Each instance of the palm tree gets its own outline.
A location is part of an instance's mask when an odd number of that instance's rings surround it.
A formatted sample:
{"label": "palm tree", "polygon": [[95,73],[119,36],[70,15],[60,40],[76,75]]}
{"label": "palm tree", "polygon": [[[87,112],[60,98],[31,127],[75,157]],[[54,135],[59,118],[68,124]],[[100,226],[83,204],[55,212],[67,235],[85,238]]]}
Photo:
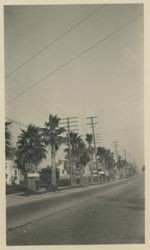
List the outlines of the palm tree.
{"label": "palm tree", "polygon": [[58,150],[62,143],[64,143],[64,139],[62,136],[62,135],[65,131],[65,129],[61,127],[59,127],[60,118],[56,115],[55,116],[51,115],[49,115],[49,119],[48,122],[45,122],[45,128],[43,128],[43,133],[45,144],[50,146],[51,156],[51,165],[52,169],[51,178],[51,189],[55,190],[57,186],[56,177],[56,163],[55,159],[57,150]]}
{"label": "palm tree", "polygon": [[90,158],[88,150],[86,147],[85,143],[83,142],[78,145],[79,149],[79,161],[77,163],[77,167],[79,167],[80,173],[80,184],[82,187],[83,181],[83,175],[85,168],[90,160]]}
{"label": "palm tree", "polygon": [[126,160],[121,158],[121,157],[122,156],[118,155],[117,163],[117,167],[119,171],[119,175],[121,179],[122,178],[126,175],[128,170],[127,171],[128,167],[128,164]]}
{"label": "palm tree", "polygon": [[23,172],[26,184],[28,187],[28,173],[29,171],[35,169],[33,168],[37,168],[38,164],[45,158],[46,158],[46,152],[45,145],[43,140],[43,136],[39,127],[35,127],[37,126],[30,124],[27,128],[27,130],[25,130],[21,129],[21,133],[18,138],[16,152],[15,156],[16,156],[15,162],[16,162],[18,168]]}
{"label": "palm tree", "polygon": [[66,147],[64,150],[64,151],[66,154],[65,158],[68,160],[70,168],[70,186],[72,187],[76,185],[76,165],[78,157],[78,145],[82,140],[81,136],[78,136],[78,134],[73,132],[70,132],[69,136],[68,134],[67,136],[67,140],[69,144],[67,149]]}
{"label": "palm tree", "polygon": [[[70,136],[71,156],[71,166],[73,171],[70,171],[71,175],[71,186],[77,185],[76,184],[76,171],[77,169],[80,173],[80,180],[82,177],[84,168],[89,160],[90,160],[85,144],[83,140],[82,141],[82,136],[78,135],[78,133],[70,132]],[[69,157],[69,150],[67,147],[64,151],[67,153],[66,156],[66,158],[70,160]]]}
{"label": "palm tree", "polygon": [[6,157],[10,157],[9,156],[11,145],[11,135],[10,130],[11,122],[10,121],[6,121],[5,124],[5,151]]}
{"label": "palm tree", "polygon": [[93,166],[92,161],[93,163],[93,157],[94,149],[92,148],[93,136],[92,134],[86,134],[86,138],[85,139],[88,144],[88,152],[90,159],[89,164],[91,175],[90,179],[92,179],[90,181],[92,185],[94,181],[93,180]]}
{"label": "palm tree", "polygon": [[113,174],[113,172],[115,164],[114,155],[110,150],[103,147],[98,147],[97,150],[97,155],[99,158],[98,157],[99,162],[101,162],[105,169],[109,172],[110,176],[114,175]]}
{"label": "palm tree", "polygon": [[86,134],[86,137],[85,139],[87,142],[90,150],[92,147],[93,135],[91,134]]}

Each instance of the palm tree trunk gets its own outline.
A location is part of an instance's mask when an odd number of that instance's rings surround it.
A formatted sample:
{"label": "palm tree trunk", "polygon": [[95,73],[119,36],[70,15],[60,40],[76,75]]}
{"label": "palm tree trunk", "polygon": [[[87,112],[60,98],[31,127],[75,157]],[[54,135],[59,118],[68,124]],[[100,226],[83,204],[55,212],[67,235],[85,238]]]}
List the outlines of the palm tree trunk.
{"label": "palm tree trunk", "polygon": [[73,174],[73,170],[71,169],[72,167],[70,169],[70,187],[73,188],[74,187]]}
{"label": "palm tree trunk", "polygon": [[83,184],[83,170],[81,166],[80,171],[80,185],[82,188]]}
{"label": "palm tree trunk", "polygon": [[91,143],[89,143],[89,147],[90,157],[89,168],[90,166],[90,184],[94,184],[94,180],[93,171],[93,165],[92,164],[93,160],[93,156]]}
{"label": "palm tree trunk", "polygon": [[77,183],[76,178],[76,162],[73,156],[72,157],[72,187],[75,187]]}
{"label": "palm tree trunk", "polygon": [[69,150],[69,157],[70,171],[70,186],[72,189],[74,185],[73,176],[73,162],[70,149]]}
{"label": "palm tree trunk", "polygon": [[28,173],[25,169],[24,175],[25,187],[26,191],[28,191]]}
{"label": "palm tree trunk", "polygon": [[91,162],[90,165],[91,163],[90,168],[90,184],[93,184],[94,183],[93,172],[93,168]]}
{"label": "palm tree trunk", "polygon": [[72,168],[73,166],[72,173],[72,182],[74,188],[76,185],[76,165],[74,161],[73,160]]}
{"label": "palm tree trunk", "polygon": [[51,186],[52,190],[56,190],[57,186],[56,177],[56,170],[55,155],[55,148],[53,147],[51,147],[51,165],[52,169],[51,176]]}

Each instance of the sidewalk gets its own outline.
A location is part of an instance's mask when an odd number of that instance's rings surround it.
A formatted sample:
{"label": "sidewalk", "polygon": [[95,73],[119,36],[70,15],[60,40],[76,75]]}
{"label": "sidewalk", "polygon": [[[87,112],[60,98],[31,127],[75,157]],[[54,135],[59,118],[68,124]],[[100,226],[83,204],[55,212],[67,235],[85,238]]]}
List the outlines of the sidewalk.
{"label": "sidewalk", "polygon": [[23,192],[21,193],[10,194],[6,196],[6,206],[9,207],[25,204],[35,202],[33,201],[38,201],[48,199],[55,197],[59,197],[64,195],[68,195],[73,193],[82,192],[87,190],[96,189],[102,187],[111,185],[125,181],[129,181],[136,177],[131,177],[127,179],[122,179],[116,180],[109,182],[104,183],[102,184],[98,184],[90,186],[78,187],[60,190],[55,192],[50,192],[41,194],[26,196],[25,197]]}

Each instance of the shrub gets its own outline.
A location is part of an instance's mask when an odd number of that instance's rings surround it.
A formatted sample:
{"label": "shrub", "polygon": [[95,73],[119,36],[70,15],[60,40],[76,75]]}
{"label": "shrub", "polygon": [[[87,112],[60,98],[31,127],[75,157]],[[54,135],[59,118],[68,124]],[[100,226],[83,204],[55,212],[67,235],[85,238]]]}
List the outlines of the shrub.
{"label": "shrub", "polygon": [[[49,187],[51,183],[51,178],[52,168],[50,167],[45,168],[41,169],[40,175],[40,179],[41,180],[37,181],[37,185],[43,186],[45,187]],[[59,171],[56,167],[56,177],[58,183],[59,175]]]}

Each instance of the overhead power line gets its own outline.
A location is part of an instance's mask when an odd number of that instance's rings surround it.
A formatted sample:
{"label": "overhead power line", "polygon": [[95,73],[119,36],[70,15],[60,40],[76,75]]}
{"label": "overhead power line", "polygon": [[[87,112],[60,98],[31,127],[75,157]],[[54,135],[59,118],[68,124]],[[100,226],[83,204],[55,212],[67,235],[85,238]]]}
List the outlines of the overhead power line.
{"label": "overhead power line", "polygon": [[[100,110],[102,114],[103,113],[107,113],[106,112],[107,111],[110,111],[108,112],[107,112],[108,115],[109,113],[110,112],[110,113],[111,115],[113,110],[113,113],[115,108],[116,110],[116,105],[118,110],[120,107],[120,105],[124,104],[130,101],[132,101],[135,99],[133,98],[141,97],[139,98],[143,97],[143,91],[141,90],[139,90],[125,97],[120,100],[119,99],[117,103],[113,105],[109,105],[109,106],[105,108]],[[102,116],[105,117],[105,116],[106,115]]]}
{"label": "overhead power line", "polygon": [[5,116],[5,119],[10,121],[20,126],[27,127],[29,127],[27,125],[17,121],[7,116]]}
{"label": "overhead power line", "polygon": [[100,40],[88,48],[83,51],[79,54],[73,57],[63,64],[49,73],[44,76],[39,80],[34,83],[29,87],[25,90],[20,93],[16,96],[8,101],[6,104],[7,105],[14,101],[15,100],[19,97],[25,94],[25,93],[41,83],[43,81],[49,77],[62,69],[66,66],[75,61],[79,58],[86,54],[90,51],[92,50],[105,41],[117,33],[121,30],[123,29],[133,22],[138,18],[144,14],[140,14],[132,19],[126,23],[122,25],[114,31],[109,34],[104,38]]}
{"label": "overhead power line", "polygon": [[78,22],[66,31],[58,36],[57,38],[50,42],[44,47],[34,54],[20,65],[15,69],[11,72],[6,75],[6,78],[8,78],[24,66],[31,61],[36,57],[38,56],[53,45],[58,41],[64,37],[79,26],[80,25],[91,17],[104,7],[105,6],[104,4],[102,5],[90,14]]}

